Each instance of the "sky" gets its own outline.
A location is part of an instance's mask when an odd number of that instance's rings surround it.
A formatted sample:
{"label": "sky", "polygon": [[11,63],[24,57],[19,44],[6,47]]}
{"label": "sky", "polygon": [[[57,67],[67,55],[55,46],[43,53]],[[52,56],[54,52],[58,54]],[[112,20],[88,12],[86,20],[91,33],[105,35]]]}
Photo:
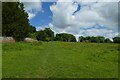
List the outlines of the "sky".
{"label": "sky", "polygon": [[28,14],[29,23],[34,26],[35,26],[37,31],[45,29],[47,27],[51,28],[55,33],[55,34],[60,33],[66,33],[73,34],[77,38],[80,36],[104,36],[104,37],[112,39],[114,37],[118,35],[118,1],[120,0],[114,0],[114,3],[113,0],[65,0],[67,1],[61,0],[55,1],[45,2],[45,0],[43,2],[38,0],[35,0],[30,2],[26,1],[27,2],[21,0],[24,4],[25,10]]}

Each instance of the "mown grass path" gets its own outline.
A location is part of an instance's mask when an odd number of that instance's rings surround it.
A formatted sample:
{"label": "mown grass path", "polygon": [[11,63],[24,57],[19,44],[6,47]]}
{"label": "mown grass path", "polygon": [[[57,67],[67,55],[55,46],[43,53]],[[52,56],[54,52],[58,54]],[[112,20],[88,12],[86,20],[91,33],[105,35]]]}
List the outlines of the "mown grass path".
{"label": "mown grass path", "polygon": [[76,43],[56,42],[39,42],[31,43],[20,42],[16,43],[3,43],[3,54],[2,52],[3,60],[3,77],[6,78],[49,78],[47,77],[56,78],[80,78],[117,78],[118,76],[118,44],[112,44],[114,43],[109,44],[103,43]]}

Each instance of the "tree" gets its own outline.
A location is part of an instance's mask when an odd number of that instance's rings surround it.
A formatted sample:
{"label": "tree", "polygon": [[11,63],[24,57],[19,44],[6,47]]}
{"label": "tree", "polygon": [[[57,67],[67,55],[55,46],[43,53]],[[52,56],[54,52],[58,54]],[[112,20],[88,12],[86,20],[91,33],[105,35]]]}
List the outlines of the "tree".
{"label": "tree", "polygon": [[79,37],[79,42],[82,42],[86,39],[82,36]]}
{"label": "tree", "polygon": [[112,41],[108,38],[106,38],[105,41],[105,43],[111,43]]}
{"label": "tree", "polygon": [[32,33],[36,32],[36,28],[33,26],[31,24],[29,28],[28,26],[29,31],[27,32]]}
{"label": "tree", "polygon": [[113,40],[114,43],[120,43],[120,37],[114,37]]}
{"label": "tree", "polygon": [[36,32],[29,33],[28,36],[29,37],[33,39],[36,39],[36,37],[38,34],[37,30]]}
{"label": "tree", "polygon": [[43,41],[53,41],[54,39],[54,32],[49,28],[45,28],[45,30],[38,31],[38,33],[36,37],[36,38],[39,42],[40,40]]}
{"label": "tree", "polygon": [[40,41],[45,41],[47,36],[48,35],[44,32],[46,31],[40,30],[42,31],[39,31],[37,37],[36,35],[36,39],[39,41],[42,40]]}
{"label": "tree", "polygon": [[97,36],[97,37],[100,42],[100,43],[104,43],[105,41],[105,37],[101,36]]}
{"label": "tree", "polygon": [[59,41],[70,42],[76,42],[76,40],[75,36],[71,35],[73,34],[62,33],[60,34],[56,34],[55,41]]}
{"label": "tree", "polygon": [[49,41],[53,41],[54,39],[54,32],[49,28],[45,28],[45,30],[44,30],[47,35],[47,40]]}
{"label": "tree", "polygon": [[96,42],[96,39],[93,35],[90,39],[91,42]]}
{"label": "tree", "polygon": [[84,38],[90,42],[91,37],[90,36],[86,36],[88,37]]}
{"label": "tree", "polygon": [[29,24],[28,15],[25,11],[24,9],[24,5],[22,3],[16,2],[3,2],[2,5],[2,35],[4,36],[8,36],[13,37],[17,40],[15,41],[20,41],[24,39],[27,35],[28,33],[33,32],[34,28]]}
{"label": "tree", "polygon": [[87,37],[80,36],[79,38],[79,42],[91,42],[100,43],[104,43],[105,41],[106,40],[106,42],[112,42],[108,39],[105,39],[105,37],[101,36],[95,36],[97,37],[91,36],[85,36]]}

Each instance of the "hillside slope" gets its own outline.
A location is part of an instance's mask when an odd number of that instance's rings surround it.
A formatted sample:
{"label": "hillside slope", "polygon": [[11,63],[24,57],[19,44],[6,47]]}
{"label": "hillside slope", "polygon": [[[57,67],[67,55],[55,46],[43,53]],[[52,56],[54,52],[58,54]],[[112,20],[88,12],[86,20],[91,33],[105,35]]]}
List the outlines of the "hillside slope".
{"label": "hillside slope", "polygon": [[47,77],[56,78],[97,78],[117,78],[118,76],[118,44],[112,44],[114,43],[109,44],[103,43],[77,43],[57,42],[38,42],[32,43],[18,42],[16,43],[3,43],[3,77],[6,78],[49,78]]}

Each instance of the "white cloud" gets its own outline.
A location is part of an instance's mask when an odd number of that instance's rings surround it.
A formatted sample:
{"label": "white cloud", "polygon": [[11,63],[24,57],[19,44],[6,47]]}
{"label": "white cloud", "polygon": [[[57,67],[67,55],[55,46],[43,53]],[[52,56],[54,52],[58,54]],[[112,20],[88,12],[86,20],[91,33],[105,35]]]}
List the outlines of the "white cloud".
{"label": "white cloud", "polygon": [[[58,2],[56,6],[55,4],[50,7],[50,8],[53,13],[53,23],[52,24],[57,27],[62,28],[64,28],[68,26],[73,24],[72,20],[74,20],[74,17],[72,15],[77,8],[77,5],[67,2],[61,3],[63,2]],[[64,5],[63,6],[63,4],[64,4]]]}
{"label": "white cloud", "polygon": [[103,36],[111,38],[117,33],[115,33],[111,30],[105,29],[96,29],[92,28],[94,29],[89,29],[84,31],[83,34],[86,36]]}
{"label": "white cloud", "polygon": [[[113,31],[117,31],[118,27],[118,20],[117,22],[118,14],[118,3],[116,2],[110,2],[108,1],[112,1],[110,0],[107,1],[109,2],[105,2],[105,0],[101,0],[104,2],[102,2],[98,0],[94,0],[94,2],[82,2],[83,0],[80,2],[79,0],[79,2],[75,4],[72,2],[59,2],[59,1],[55,4],[51,6],[50,7],[51,12],[52,10],[53,16],[53,22],[49,24],[52,24],[52,27],[51,27],[54,31],[58,33],[65,32],[73,34],[78,36],[79,35],[83,35],[83,32],[87,34],[87,35],[89,34],[94,36],[95,35],[99,35],[111,38],[112,37],[116,34],[114,34],[115,32]],[[107,28],[105,29],[100,29],[82,30],[79,28],[90,28],[94,26],[95,25],[98,24],[102,26],[104,26]],[[73,16],[73,14],[77,9],[79,3],[81,6],[81,7],[80,11],[77,11]]]}
{"label": "white cloud", "polygon": [[34,16],[35,18],[35,14],[31,13],[28,12],[28,18],[29,20],[33,18]]}
{"label": "white cloud", "polygon": [[40,1],[41,0],[33,0],[35,1],[31,0],[30,2],[22,0],[19,1],[22,2],[23,2],[25,9],[25,10],[28,14],[28,16],[29,20],[35,17],[36,15],[39,11],[44,11],[42,9],[42,5]]}
{"label": "white cloud", "polygon": [[85,30],[84,29],[82,37],[83,35],[86,36],[103,36],[107,38],[110,38],[112,41],[112,38],[117,36],[118,35],[115,35],[119,33],[112,31],[114,30],[102,29],[93,29],[95,28],[91,29]]}
{"label": "white cloud", "polygon": [[[79,19],[77,20],[81,22],[81,26],[89,26],[93,25],[98,24],[105,26],[107,26],[109,28],[114,29],[112,28],[117,28],[118,24],[118,3],[104,2],[106,3],[101,2],[99,3],[95,3],[90,6],[83,6],[81,7],[81,11],[80,11],[75,15],[78,17],[75,17]],[[88,5],[91,4],[90,2]]]}
{"label": "white cloud", "polygon": [[48,28],[48,26],[38,26],[40,27],[36,27],[36,31],[45,30],[43,29]]}

